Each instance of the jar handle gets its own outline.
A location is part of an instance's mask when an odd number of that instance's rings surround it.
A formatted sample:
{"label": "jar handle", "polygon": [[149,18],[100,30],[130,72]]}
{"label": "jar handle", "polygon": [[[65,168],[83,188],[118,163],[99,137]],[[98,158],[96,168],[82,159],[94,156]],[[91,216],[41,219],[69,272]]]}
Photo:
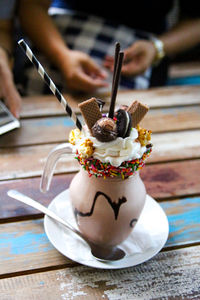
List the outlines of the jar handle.
{"label": "jar handle", "polygon": [[72,151],[71,144],[67,143],[64,143],[57,146],[49,153],[44,169],[41,180],[40,189],[43,193],[47,192],[49,189],[52,178],[57,162],[62,155],[72,153]]}

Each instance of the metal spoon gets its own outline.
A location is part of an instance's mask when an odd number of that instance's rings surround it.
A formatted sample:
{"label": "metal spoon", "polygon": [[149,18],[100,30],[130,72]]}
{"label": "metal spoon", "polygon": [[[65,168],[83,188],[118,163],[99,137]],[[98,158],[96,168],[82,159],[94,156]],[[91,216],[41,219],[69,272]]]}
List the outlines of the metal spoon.
{"label": "metal spoon", "polygon": [[125,255],[125,252],[121,249],[117,247],[103,247],[95,244],[90,241],[79,231],[70,224],[58,216],[52,211],[42,205],[38,202],[23,194],[15,190],[9,190],[7,193],[10,197],[20,201],[42,212],[50,217],[63,225],[75,233],[84,240],[86,241],[89,246],[90,246],[92,255],[98,260],[105,261],[114,261],[122,259]]}

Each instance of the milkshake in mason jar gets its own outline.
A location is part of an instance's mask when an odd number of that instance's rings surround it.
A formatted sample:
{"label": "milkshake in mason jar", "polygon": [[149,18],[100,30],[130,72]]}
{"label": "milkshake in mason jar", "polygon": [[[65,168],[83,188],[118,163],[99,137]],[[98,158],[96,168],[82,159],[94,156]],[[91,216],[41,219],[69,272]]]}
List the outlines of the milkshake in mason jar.
{"label": "milkshake in mason jar", "polygon": [[[75,119],[75,123],[79,129],[72,130],[69,137],[69,142],[55,147],[49,155],[44,171],[41,184],[41,190],[45,191],[48,190],[54,168],[57,161],[61,155],[73,152],[75,158],[81,166],[80,171],[76,174],[69,187],[70,199],[79,230],[88,239],[95,244],[105,247],[112,247],[121,243],[128,237],[134,228],[139,218],[145,203],[146,195],[146,190],[139,173],[144,164],[145,160],[150,154],[152,149],[151,138],[151,131],[141,128],[139,124],[148,111],[148,107],[138,101],[133,101],[130,106],[123,105],[119,109],[115,110],[115,105],[116,97],[123,57],[123,52],[121,52],[119,43],[117,42],[115,52],[115,60],[109,114],[102,114],[103,100],[92,98],[79,104],[79,107],[85,122],[84,126]],[[72,116],[71,108],[67,105],[68,110]]]}
{"label": "milkshake in mason jar", "polygon": [[151,131],[142,128],[138,125],[148,111],[148,107],[138,101],[134,101],[129,107],[125,105],[116,110],[111,119],[108,115],[102,114],[100,108],[101,102],[94,97],[79,104],[79,107],[84,118],[85,124],[84,130],[75,129],[71,131],[69,139],[74,155],[81,167],[80,171],[73,179],[70,186],[70,197],[79,230],[90,240],[97,244],[107,247],[118,245],[126,239],[132,231],[138,220],[145,203],[146,195],[146,190],[139,174],[140,169],[143,167],[145,159],[150,155],[152,149],[151,138]]}

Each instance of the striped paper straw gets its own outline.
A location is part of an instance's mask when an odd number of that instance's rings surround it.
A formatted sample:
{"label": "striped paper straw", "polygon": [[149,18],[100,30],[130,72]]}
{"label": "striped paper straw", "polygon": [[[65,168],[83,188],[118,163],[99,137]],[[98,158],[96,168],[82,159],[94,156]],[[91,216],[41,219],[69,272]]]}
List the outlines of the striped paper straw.
{"label": "striped paper straw", "polygon": [[52,92],[57,98],[65,110],[69,115],[77,127],[78,128],[81,130],[82,130],[82,125],[80,121],[74,113],[69,105],[52,80],[42,66],[33,53],[30,48],[23,39],[22,39],[18,41],[18,43],[21,47],[25,53],[26,55],[36,68],[38,72],[42,78],[46,83]]}

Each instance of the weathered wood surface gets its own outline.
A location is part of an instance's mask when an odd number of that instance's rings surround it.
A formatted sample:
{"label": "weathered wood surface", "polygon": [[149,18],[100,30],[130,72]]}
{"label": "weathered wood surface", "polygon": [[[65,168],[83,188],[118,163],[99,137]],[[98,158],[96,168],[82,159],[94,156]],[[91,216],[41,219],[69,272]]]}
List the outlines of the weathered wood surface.
{"label": "weathered wood surface", "polygon": [[160,203],[161,206],[164,210],[168,218],[170,230],[169,237],[166,245],[167,247],[174,246],[183,245],[187,245],[200,242],[200,197],[192,197],[176,200],[167,201]]}
{"label": "weathered wood surface", "polygon": [[[46,145],[27,146],[14,148],[14,147],[0,149],[0,163],[1,169],[0,176],[0,180],[4,180],[18,178],[23,178],[36,176],[40,176],[42,173],[46,159],[49,153],[55,146],[55,144],[44,144]],[[154,146],[152,153],[148,159],[147,163],[163,162],[177,160],[200,158],[200,130],[187,131],[164,133],[153,134],[152,138],[152,142]],[[70,153],[64,156],[63,156],[56,169],[56,173],[69,172],[74,172],[78,170],[79,166],[77,162]]]}
{"label": "weathered wood surface", "polygon": [[8,190],[12,189],[16,189],[25,194],[28,195],[37,201],[46,206],[48,206],[54,197],[60,193],[68,188],[71,181],[74,175],[75,174],[66,174],[54,176],[50,187],[50,191],[46,193],[42,193],[40,190],[40,184],[41,178],[39,177],[23,179],[4,181],[0,182],[0,224],[12,218],[16,219],[23,218],[31,218],[34,216],[42,215],[38,211],[16,200],[10,198],[7,194]]}
{"label": "weathered wood surface", "polygon": [[[145,184],[147,191],[153,198],[161,200],[168,198],[176,198],[186,196],[188,195],[193,196],[200,194],[200,186],[198,178],[200,178],[200,160],[194,160],[188,161],[173,162],[165,164],[158,164],[146,165],[141,172],[141,176]],[[0,181],[0,201],[1,205],[0,212],[0,223],[4,222],[6,219],[17,218],[30,218],[39,214],[37,211],[22,203],[12,199],[6,195],[9,189],[17,189],[43,204],[48,205],[57,194],[68,188],[74,174],[63,174],[61,175],[55,175],[52,180],[52,183],[50,187],[50,191],[45,194],[41,193],[39,189],[40,185],[40,177],[22,179],[5,181]]]}
{"label": "weathered wood surface", "polygon": [[73,123],[69,117],[56,117],[50,118],[46,118],[42,118],[28,119],[21,120],[21,126],[20,128],[10,132],[2,137],[0,140],[0,148],[18,146],[43,144],[54,143],[67,142],[70,131],[75,127]]}
{"label": "weathered wood surface", "polygon": [[160,88],[153,88],[146,91],[133,91],[131,92],[127,91],[119,93],[117,99],[117,104],[120,105],[125,103],[128,105],[132,103],[135,99],[147,104],[150,108],[163,107],[172,107],[182,105],[192,105],[200,103],[200,94],[199,96],[200,86],[198,85],[194,86],[180,86]]}
{"label": "weathered wood surface", "polygon": [[149,159],[149,162],[156,162],[188,159],[195,158],[200,158],[200,144],[199,140],[200,136],[200,131],[198,130],[191,131],[169,132],[170,133],[153,134],[152,137],[153,149],[152,154]]}
{"label": "weathered wood surface", "polygon": [[161,132],[163,133],[167,131],[186,130],[199,128],[200,124],[200,106],[195,105],[193,106],[183,107],[179,106],[179,107],[166,108],[150,109],[148,113],[142,121],[141,124],[142,127],[152,130],[153,133],[157,133]]}
{"label": "weathered wood surface", "polygon": [[[47,145],[31,146],[15,148],[6,148],[0,149],[0,166],[1,164],[0,180],[3,180],[17,178],[39,176],[41,175],[44,167],[45,162],[50,151],[57,145],[52,144],[51,145]],[[63,156],[58,164],[57,170],[62,173],[62,172],[66,172],[66,167],[69,172],[78,171],[79,167],[77,163],[71,154],[67,154],[69,155]]]}
{"label": "weathered wood surface", "polygon": [[[119,92],[117,99],[117,106],[124,103],[129,104],[135,99],[147,104],[152,108],[143,121],[143,126],[153,131],[153,152],[140,174],[150,195],[157,199],[167,214],[170,226],[170,232],[168,240],[163,251],[147,262],[138,266],[121,270],[107,271],[94,269],[81,266],[63,256],[49,243],[43,228],[43,219],[41,213],[8,197],[7,192],[10,188],[14,188],[30,196],[47,206],[56,195],[68,187],[72,178],[79,167],[76,161],[69,155],[62,158],[57,166],[50,191],[44,195],[39,190],[40,177],[48,154],[53,147],[59,143],[67,141],[69,131],[73,125],[54,96],[23,98],[22,125],[21,129],[12,132],[0,138],[0,277],[0,300],[43,299],[108,299],[112,300],[125,299],[200,299],[199,261],[200,239],[200,187],[199,183],[200,171],[200,86],[171,87],[152,89],[145,91],[137,91]],[[75,112],[78,112],[77,104],[90,96],[66,96]],[[108,110],[110,95],[98,95],[106,101],[105,110]]]}
{"label": "weathered wood surface", "polygon": [[101,270],[80,266],[58,270],[50,271],[4,279],[0,280],[0,294],[2,300],[17,300],[15,299],[25,300],[29,299],[52,300],[68,300],[85,299],[89,300],[98,299],[121,300],[134,299],[200,299],[200,277],[199,258],[200,246],[194,247],[159,253],[156,257],[138,266],[120,270]]}
{"label": "weathered wood surface", "polygon": [[[44,268],[57,265],[61,266],[64,264],[71,264],[73,262],[63,256],[52,246],[47,237],[44,231],[43,224],[43,219],[41,220],[36,220],[19,222],[15,223],[1,224],[0,229],[0,277],[4,274],[20,272],[37,269]],[[9,263],[13,260],[13,264]]]}
{"label": "weathered wood surface", "polygon": [[178,63],[171,64],[170,68],[169,69],[169,77],[172,78],[183,77],[187,76],[191,76],[200,75],[200,63],[197,61],[189,62],[190,61],[186,62]]}
{"label": "weathered wood surface", "polygon": [[[200,85],[194,86],[178,86],[170,87],[154,88],[147,90],[136,90],[122,91],[118,93],[117,98],[116,107],[122,104],[130,104],[134,100],[138,100],[149,105],[151,108],[160,107],[172,107],[176,106],[200,104]],[[37,96],[28,97],[23,99],[21,116],[24,118],[25,117],[45,116],[50,115],[65,115],[64,110],[53,95],[39,97]],[[78,103],[87,99],[95,95],[87,95],[83,96],[75,95],[64,95],[68,101],[74,112],[79,112]],[[107,110],[109,106],[110,101],[110,97],[109,93],[101,93],[95,97],[102,98],[106,103],[105,108],[103,109]]]}
{"label": "weathered wood surface", "polygon": [[185,160],[187,161],[174,162],[162,164],[158,164],[146,165],[141,172],[141,176],[145,184],[148,193],[153,197],[157,199],[163,199],[170,198],[181,197],[189,195],[196,195],[200,194],[200,186],[199,182],[200,174],[200,160]]}
{"label": "weathered wood surface", "polygon": [[[19,146],[41,144],[65,142],[68,138],[70,130],[75,127],[72,121],[69,117],[65,116],[55,117],[37,118],[29,119],[25,119],[21,120],[21,128],[2,136],[0,140],[0,147]],[[200,128],[200,106],[195,105],[195,106],[167,108],[151,109],[141,123],[142,127],[150,129],[154,134],[161,132],[194,129]]]}
{"label": "weathered wood surface", "polygon": [[[73,262],[59,254],[49,242],[43,228],[43,219],[38,220],[24,221],[15,223],[1,224],[0,229],[0,275],[9,273],[22,272],[39,268],[46,268],[52,266],[61,266],[64,264],[72,264]],[[170,232],[168,240],[165,247],[173,247],[187,244],[188,245],[200,242],[200,221],[199,217],[200,213],[200,197],[196,197],[192,198],[178,199],[171,201],[160,202],[160,204],[166,213],[169,221]],[[15,262],[13,265],[8,263],[11,259]]]}
{"label": "weathered wood surface", "polygon": [[[66,115],[65,111],[64,110],[56,98],[56,97],[51,94],[50,95],[39,97],[41,96],[34,96],[24,97],[22,100],[22,106],[21,117],[23,118],[27,118],[39,116],[45,116]],[[73,97],[72,95],[68,95],[64,94],[65,97],[70,104],[71,108],[72,107],[73,111],[77,113],[79,111],[78,107],[78,103],[87,99],[90,96],[86,96],[86,98],[80,97],[78,95]]]}

